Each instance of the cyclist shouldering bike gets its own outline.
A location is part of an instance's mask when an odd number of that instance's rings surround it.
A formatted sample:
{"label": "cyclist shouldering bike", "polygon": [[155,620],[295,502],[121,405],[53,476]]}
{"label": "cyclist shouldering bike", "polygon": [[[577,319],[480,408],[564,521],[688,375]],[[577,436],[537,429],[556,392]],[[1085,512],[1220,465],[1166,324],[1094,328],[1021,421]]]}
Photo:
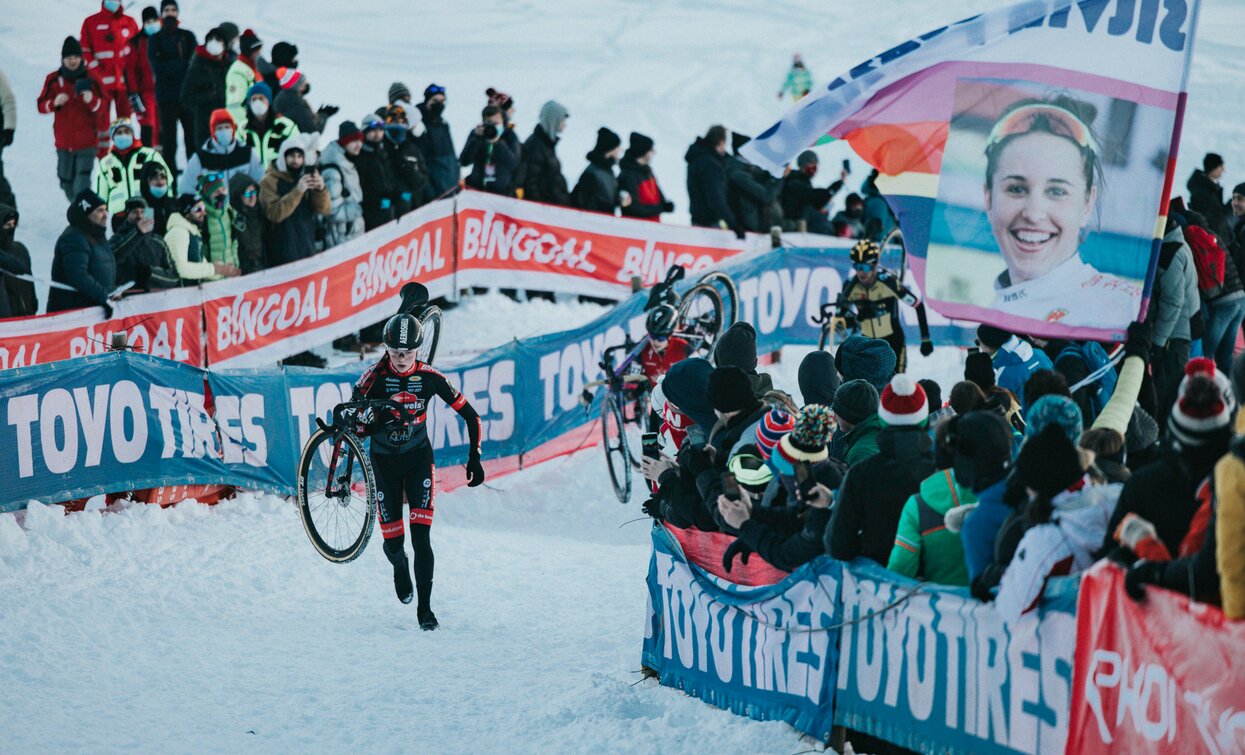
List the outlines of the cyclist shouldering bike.
{"label": "cyclist shouldering bike", "polygon": [[433,397],[440,398],[465,421],[471,445],[466,470],[469,487],[479,486],[485,479],[480,450],[480,421],[478,413],[438,370],[418,359],[417,351],[423,338],[421,322],[414,315],[402,313],[390,318],[383,331],[385,355],[362,375],[354,390],[354,399],[391,400],[406,407],[406,412],[367,409],[356,418],[356,432],[372,437],[370,456],[376,482],[377,504],[386,555],[393,565],[395,590],[402,603],[410,603],[413,596],[411,573],[404,547],[403,499],[410,505],[409,519],[414,556],[415,591],[418,595],[418,619],[422,630],[437,629],[437,620],[430,607],[434,558],[428,533],[433,520],[435,488],[433,451],[427,428],[427,412]]}
{"label": "cyclist shouldering bike", "polygon": [[850,251],[854,273],[846,282],[839,298],[840,305],[854,306],[862,335],[882,339],[888,342],[896,354],[896,372],[904,372],[906,368],[906,340],[899,313],[900,302],[916,309],[921,340],[920,351],[923,356],[928,356],[933,352],[924,305],[914,293],[906,287],[889,271],[879,266],[881,248],[877,242],[870,240],[860,240]]}

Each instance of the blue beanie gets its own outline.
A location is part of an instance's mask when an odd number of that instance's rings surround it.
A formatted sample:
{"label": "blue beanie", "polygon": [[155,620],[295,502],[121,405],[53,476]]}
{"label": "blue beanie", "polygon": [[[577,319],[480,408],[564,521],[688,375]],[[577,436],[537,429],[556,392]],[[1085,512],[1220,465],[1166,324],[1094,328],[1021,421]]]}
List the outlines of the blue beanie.
{"label": "blue beanie", "polygon": [[843,378],[844,382],[857,379],[864,380],[872,385],[879,392],[887,386],[895,373],[896,355],[890,344],[884,340],[857,335],[852,335],[843,342],[835,354],[835,366]]}
{"label": "blue beanie", "polygon": [[272,104],[273,96],[272,91],[269,85],[262,81],[258,81],[250,87],[247,93],[247,100],[256,95],[256,94],[263,95]]}
{"label": "blue beanie", "polygon": [[1074,446],[1078,443],[1083,430],[1083,419],[1080,409],[1072,399],[1058,394],[1049,394],[1036,400],[1026,414],[1026,438],[1035,436],[1048,426],[1058,425]]}
{"label": "blue beanie", "polygon": [[707,398],[709,376],[714,369],[708,360],[701,358],[690,358],[680,361],[671,367],[662,381],[661,387],[667,401],[707,432],[715,425],[717,418]]}

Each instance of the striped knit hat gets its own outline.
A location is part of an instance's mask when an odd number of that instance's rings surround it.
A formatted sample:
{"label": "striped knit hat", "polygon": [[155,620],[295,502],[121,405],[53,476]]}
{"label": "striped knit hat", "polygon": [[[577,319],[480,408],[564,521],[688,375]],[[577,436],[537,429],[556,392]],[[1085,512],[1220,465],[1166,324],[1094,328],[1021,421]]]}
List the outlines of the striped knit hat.
{"label": "striped knit hat", "polygon": [[1185,369],[1185,376],[1180,383],[1177,400],[1172,409],[1168,425],[1172,434],[1183,447],[1203,446],[1215,435],[1228,429],[1236,404],[1230,382],[1225,375],[1217,370],[1212,360],[1200,357],[1189,361]]}
{"label": "striped knit hat", "polygon": [[827,445],[834,427],[832,413],[829,407],[818,404],[809,404],[802,408],[792,431],[782,437],[777,447],[778,453],[791,462],[799,461],[818,462],[824,460],[828,457]]}
{"label": "striped knit hat", "polygon": [[303,79],[303,75],[296,69],[292,67],[282,67],[277,69],[276,73],[281,89],[295,89]]}
{"label": "striped knit hat", "polygon": [[794,417],[780,409],[775,408],[766,414],[757,424],[756,436],[758,452],[762,459],[768,460],[774,448],[779,442],[782,436],[792,431],[795,426]]}
{"label": "striped knit hat", "polygon": [[878,415],[889,426],[909,426],[922,424],[928,418],[928,401],[924,389],[908,375],[901,373],[894,376],[881,393]]}

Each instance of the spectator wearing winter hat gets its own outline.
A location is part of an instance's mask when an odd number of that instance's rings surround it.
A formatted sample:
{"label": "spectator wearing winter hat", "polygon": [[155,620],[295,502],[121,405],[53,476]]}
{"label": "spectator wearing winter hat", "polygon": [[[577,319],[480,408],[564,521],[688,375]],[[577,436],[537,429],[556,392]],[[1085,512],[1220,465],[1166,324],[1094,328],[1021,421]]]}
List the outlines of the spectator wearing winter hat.
{"label": "spectator wearing winter hat", "polygon": [[694,422],[706,438],[718,419],[707,397],[709,376],[713,371],[713,366],[708,360],[701,358],[689,358],[677,363],[670,368],[662,382],[662,389],[666,400]]}
{"label": "spectator wearing winter hat", "polygon": [[68,225],[56,242],[51,270],[53,282],[72,287],[71,291],[55,286],[50,290],[47,309],[49,313],[103,305],[107,316],[111,317],[111,296],[116,284],[116,260],[106,241],[106,231],[109,215],[105,201],[89,189],[84,189],[74,199],[66,211]]}
{"label": "spectator wearing winter hat", "polygon": [[1085,474],[1090,458],[1070,441],[1061,428],[1051,425],[1037,435],[1027,439],[1016,460],[1016,472],[1020,481],[1032,494],[1025,513],[1028,526],[1002,576],[994,603],[1004,622],[1010,625],[1037,606],[1049,577],[1081,573],[1093,563],[1096,546],[1109,530],[1108,521],[1120,495],[1120,485],[1093,485]]}
{"label": "spectator wearing winter hat", "polygon": [[837,421],[838,431],[830,447],[830,453],[835,458],[840,459],[850,467],[878,453],[878,436],[884,424],[878,415],[879,394],[869,382],[858,379],[844,382],[835,393],[832,409]]}
{"label": "spectator wearing winter hat", "polygon": [[260,165],[265,170],[276,158],[281,144],[287,139],[300,133],[298,126],[290,119],[278,114],[272,105],[273,95],[272,91],[264,81],[258,81],[250,87],[247,94],[243,135],[242,140],[256,155]]}
{"label": "spectator wearing winter hat", "polygon": [[512,96],[489,86],[485,92],[488,104],[498,107],[503,117],[503,121],[509,133],[509,137],[503,137],[516,152],[521,148],[518,137],[514,132],[513,123],[515,111],[515,102]]}
{"label": "spectator wearing winter hat", "polygon": [[417,105],[425,132],[416,139],[424,158],[434,197],[438,197],[450,191],[458,184],[460,176],[457,151],[454,146],[449,124],[443,117],[446,104],[446,87],[434,83],[425,88],[423,102]]}
{"label": "spectator wearing winter hat", "polygon": [[710,374],[705,394],[719,419],[710,433],[709,444],[716,449],[718,458],[724,465],[727,452],[733,447],[747,429],[761,419],[768,410],[755,395],[748,375],[740,368],[733,366],[718,366]]}
{"label": "spectator wearing winter hat", "polygon": [[738,133],[732,133],[732,153],[726,157],[725,166],[728,205],[745,231],[756,233],[767,233],[774,227],[782,225],[782,210],[778,198],[783,186],[782,181],[772,176],[764,169],[751,163],[738,152],[751,138]]}
{"label": "spectator wearing winter hat", "polygon": [[61,52],[62,65],[47,76],[36,103],[39,113],[54,114],[54,138],[57,155],[57,175],[61,188],[67,199],[71,201],[89,187],[92,167],[99,142],[97,125],[101,111],[106,105],[103,85],[95,74],[87,71],[81,46],[74,37],[66,37]]}
{"label": "spectator wearing winter hat", "polygon": [[1130,471],[1127,466],[1127,456],[1124,436],[1115,430],[1108,428],[1091,428],[1082,433],[1077,446],[1094,454],[1094,464],[1090,471],[1095,474],[1100,482],[1126,483],[1130,476]]}
{"label": "spectator wearing winter hat", "polygon": [[247,105],[252,86],[263,79],[257,66],[264,42],[250,29],[246,29],[241,35],[238,43],[239,47],[237,59],[232,62],[227,71],[225,85],[225,106],[238,124],[246,124],[248,119]]}
{"label": "spectator wearing winter hat", "polygon": [[356,124],[350,121],[346,121],[339,125],[338,139],[330,143],[322,152],[319,159],[319,170],[330,198],[330,212],[325,226],[324,247],[328,249],[364,234],[362,202],[362,192],[358,172],[354,163],[363,146],[363,135]]}
{"label": "spectator wearing winter hat", "polygon": [[1026,415],[1026,438],[1035,436],[1051,425],[1059,426],[1069,441],[1075,444],[1079,440],[1084,427],[1083,418],[1077,405],[1071,398],[1057,394],[1048,394],[1038,399],[1030,408]]}
{"label": "spectator wearing winter hat", "polygon": [[830,200],[840,191],[847,176],[847,170],[841,170],[839,179],[831,183],[829,187],[818,193],[812,182],[818,171],[819,163],[818,155],[807,149],[797,157],[797,170],[789,172],[783,180],[781,199],[784,218],[792,229],[797,229],[802,222],[808,231],[829,234],[833,230],[826,216],[825,209]]}
{"label": "spectator wearing winter hat", "polygon": [[839,237],[857,239],[863,238],[865,234],[863,215],[864,209],[864,200],[859,194],[851,193],[845,198],[845,208],[834,216],[830,221],[832,234]]}
{"label": "spectator wearing winter hat", "polygon": [[187,188],[196,187],[202,175],[215,174],[222,176],[226,183],[235,175],[244,173],[257,180],[263,175],[263,169],[257,152],[238,138],[238,126],[225,108],[219,108],[212,112],[209,122],[212,135],[195,152],[188,162],[182,176],[180,186]]}
{"label": "spectator wearing winter hat", "polygon": [[223,274],[227,277],[234,277],[240,274],[240,266],[237,241],[233,234],[237,213],[230,204],[228,182],[222,174],[204,174],[199,183],[197,194],[204,199],[205,215],[201,230],[209,259],[224,266]]}
{"label": "spectator wearing winter hat", "polygon": [[[127,64],[133,53],[130,43],[138,34],[138,26],[134,19],[126,14],[121,0],[103,0],[100,10],[84,19],[79,35],[86,67],[100,79],[107,100],[104,107],[110,102],[115,106],[115,119],[127,118],[132,114],[126,77]],[[101,120],[101,130],[105,132],[110,116],[105,108]],[[107,148],[105,135],[103,149]]]}
{"label": "spectator wearing winter hat", "polygon": [[374,113],[367,113],[360,122],[360,128],[364,136],[362,147],[354,162],[359,178],[362,195],[361,199],[365,231],[371,230],[394,219],[393,199],[399,191],[394,173],[385,145],[385,125],[383,120]]}
{"label": "spectator wearing winter hat", "polygon": [[1117,540],[1115,534],[1124,518],[1131,514],[1152,523],[1159,539],[1171,554],[1177,554],[1199,505],[1198,489],[1210,479],[1217,461],[1229,452],[1233,437],[1231,421],[1236,409],[1235,397],[1228,379],[1207,358],[1197,358],[1190,362],[1168,421],[1170,443],[1155,462],[1134,470],[1124,487],[1110,521],[1100,554],[1112,553],[1114,557],[1130,558],[1133,554],[1130,544]]}
{"label": "spectator wearing winter hat", "polygon": [[9,317],[29,317],[37,313],[38,303],[33,282],[16,278],[14,275],[29,275],[31,271],[31,256],[26,246],[15,239],[19,218],[19,214],[16,208],[10,205],[0,204],[0,272],[7,272],[13,275],[0,275],[0,318]]}
{"label": "spectator wearing winter hat", "polygon": [[621,214],[626,217],[660,222],[661,214],[674,211],[674,205],[665,196],[659,186],[651,165],[655,152],[653,140],[643,134],[632,132],[629,137],[628,148],[619,162],[618,184],[621,191],[625,191],[631,197],[631,202],[621,210]]}
{"label": "spectator wearing winter hat", "polygon": [[725,165],[728,142],[728,131],[724,126],[716,125],[709,128],[705,136],[697,138],[684,155],[687,166],[687,185],[692,226],[733,230],[738,238],[744,238],[745,231],[730,208],[727,196]]}
{"label": "spectator wearing winter hat", "polygon": [[176,267],[162,236],[154,232],[154,220],[146,215],[146,201],[138,196],[127,201],[123,212],[113,216],[113,235],[110,242],[116,261],[117,279],[124,282],[134,282],[134,287],[128,293],[159,290],[178,287],[182,283]]}
{"label": "spectator wearing winter hat", "polygon": [[757,336],[755,328],[749,323],[741,321],[733,324],[720,336],[714,345],[712,360],[716,366],[736,366],[748,375],[754,394],[759,398],[773,390],[773,379],[767,374],[757,372],[758,359],[757,350]]}
{"label": "spectator wearing winter hat", "polygon": [[198,194],[182,194],[177,199],[177,211],[168,219],[168,229],[164,237],[165,242],[183,284],[193,284],[222,278],[231,271],[224,263],[211,261],[203,237],[203,225],[206,218],[206,204]]}
{"label": "spectator wearing winter hat", "polygon": [[[909,376],[902,374],[894,377],[882,392],[877,416],[883,425],[877,436],[877,453],[850,465],[838,495],[826,539],[827,552],[834,558],[848,562],[862,555],[884,565],[889,560],[904,504],[910,496],[918,492],[922,481],[934,472],[933,449],[926,427],[928,404],[923,389]],[[851,382],[840,388],[836,404]]]}
{"label": "spectator wearing winter hat", "polygon": [[157,116],[160,131],[159,144],[167,164],[177,166],[178,126],[181,126],[186,158],[190,158],[197,143],[192,112],[182,104],[182,91],[186,74],[198,46],[195,35],[190,31],[180,27],[178,6],[175,0],[163,0],[160,4],[160,30],[150,38],[147,50],[154,79]]}
{"label": "spectator wearing winter hat", "polygon": [[258,183],[247,174],[239,174],[230,179],[229,186],[230,202],[235,212],[233,235],[237,243],[239,265],[243,275],[266,269],[266,250],[264,241],[267,228],[267,221],[259,205],[259,196]]}
{"label": "spectator wearing winter hat", "polygon": [[803,358],[798,369],[798,385],[805,404],[816,403],[833,407],[834,397],[840,385],[840,378],[832,355],[824,351],[818,350],[811,352]]}
{"label": "spectator wearing winter hat", "polygon": [[234,55],[227,49],[223,32],[217,27],[208,32],[204,44],[197,47],[185,74],[181,95],[182,106],[189,111],[194,129],[194,140],[191,144],[202,145],[214,137],[215,131],[210,122],[213,112],[225,106],[226,77]]}
{"label": "spectator wearing winter hat", "polygon": [[857,335],[852,335],[843,341],[834,355],[836,368],[844,381],[863,379],[870,383],[878,391],[883,390],[894,376],[897,358],[894,350],[885,340]]}
{"label": "spectator wearing winter hat", "polygon": [[176,193],[170,175],[171,171],[166,166],[153,162],[146,163],[139,175],[139,196],[145,200],[154,217],[155,227],[154,232],[162,236],[167,232],[168,218],[177,211]]}
{"label": "spectator wearing winter hat", "polygon": [[482,111],[480,124],[470,132],[459,159],[461,165],[471,170],[465,181],[467,186],[474,189],[507,196],[513,196],[515,175],[518,165],[518,154],[505,137],[508,132],[513,137],[513,131],[507,132],[500,109],[494,105],[487,105]]}
{"label": "spectator wearing winter hat", "polygon": [[413,135],[408,111],[401,104],[393,104],[377,111],[384,119],[384,145],[396,183],[393,209],[395,217],[400,217],[433,200],[436,196],[433,191],[426,158]]}
{"label": "spectator wearing winter hat", "polygon": [[105,199],[111,215],[123,212],[128,199],[140,196],[140,177],[142,169],[150,161],[167,168],[162,157],[156,150],[145,146],[135,136],[131,122],[128,118],[114,122],[110,130],[111,150],[97,161],[93,170],[92,183],[94,192]]}
{"label": "spectator wearing winter hat", "polygon": [[289,118],[298,127],[300,134],[324,133],[328,120],[340,110],[334,105],[321,105],[314,113],[305,98],[310,89],[310,83],[304,74],[292,67],[280,67],[276,72],[279,87],[273,106],[279,115]]}
{"label": "spectator wearing winter hat", "polygon": [[[957,482],[969,486],[978,502],[961,521],[943,516],[948,528],[958,525],[968,580],[974,580],[995,562],[995,546],[998,534],[1006,522],[1015,512],[1015,506],[1007,500],[1008,475],[1012,465],[1012,434],[1010,426],[1002,416],[993,411],[975,411],[955,417],[948,424],[947,442],[953,449],[953,470]],[[991,577],[989,587],[995,586],[1002,573],[1002,566],[996,575]]]}
{"label": "spectator wearing winter hat", "polygon": [[996,387],[995,376],[990,355],[984,352],[977,351],[968,354],[965,361],[964,376],[966,382],[970,382],[979,388],[984,396]]}
{"label": "spectator wearing winter hat", "polygon": [[938,383],[929,379],[922,379],[917,381],[925,392],[928,400],[929,412],[928,425],[932,434],[941,423],[956,415],[955,411],[950,405],[943,402],[942,395],[942,390]]}
{"label": "spectator wearing winter hat", "polygon": [[598,128],[596,144],[586,156],[588,164],[572,192],[572,199],[574,206],[582,210],[614,215],[619,207],[628,206],[631,201],[630,194],[620,193],[614,168],[622,153],[621,139],[616,133],[605,127]]}
{"label": "spectator wearing winter hat", "polygon": [[315,239],[318,216],[328,216],[331,206],[324,180],[314,168],[316,163],[315,134],[301,134],[288,139],[281,148],[279,155],[260,182],[260,203],[272,228],[268,256],[271,265],[279,265],[313,256],[316,252]]}
{"label": "spectator wearing winter hat", "polygon": [[124,60],[126,89],[130,108],[137,117],[140,127],[141,142],[153,148],[158,148],[160,136],[154,72],[150,53],[152,39],[161,29],[159,15],[155,6],[147,6],[141,11],[142,31],[129,40],[128,46],[130,51]]}
{"label": "spectator wearing winter hat", "polygon": [[1053,369],[1053,365],[1049,357],[1039,349],[1035,349],[1031,343],[1003,330],[983,323],[978,327],[976,341],[982,352],[990,356],[998,387],[1004,388],[1016,396],[1023,406],[1025,384],[1033,373],[1040,369]]}
{"label": "spectator wearing winter hat", "polygon": [[1223,197],[1223,188],[1219,182],[1225,171],[1224,159],[1217,153],[1208,153],[1203,157],[1202,168],[1194,171],[1188,180],[1186,186],[1189,192],[1189,209],[1205,217],[1209,224],[1209,229],[1216,234],[1226,235],[1227,229],[1226,221],[1231,209]]}
{"label": "spectator wearing winter hat", "polygon": [[551,100],[542,105],[538,122],[531,136],[524,142],[515,179],[516,191],[518,198],[562,206],[572,206],[572,201],[560,160],[556,153],[556,146],[570,116],[566,108],[558,102]]}
{"label": "spectator wearing winter hat", "polygon": [[774,408],[767,413],[757,425],[756,434],[756,445],[759,456],[764,460],[768,461],[782,437],[793,430],[795,426],[794,417],[781,409]]}

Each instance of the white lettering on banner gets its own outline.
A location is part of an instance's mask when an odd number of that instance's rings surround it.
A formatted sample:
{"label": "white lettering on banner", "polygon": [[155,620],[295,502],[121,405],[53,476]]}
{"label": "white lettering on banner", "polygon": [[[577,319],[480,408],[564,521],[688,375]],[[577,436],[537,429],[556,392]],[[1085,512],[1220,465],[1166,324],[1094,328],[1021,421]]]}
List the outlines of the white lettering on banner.
{"label": "white lettering on banner", "polygon": [[190,354],[184,342],[185,319],[178,317],[173,320],[172,332],[168,321],[158,321],[154,335],[149,331],[147,322],[140,322],[127,328],[117,328],[113,323],[100,323],[105,328],[98,331],[96,325],[88,325],[83,335],[70,337],[70,357],[74,358],[107,352],[114,333],[127,333],[127,343],[134,351],[176,361],[188,361]]}
{"label": "white lettering on banner", "polygon": [[818,582],[806,581],[794,583],[786,592],[770,599],[738,607],[715,601],[711,595],[702,590],[685,562],[675,560],[670,554],[657,550],[654,555],[662,606],[662,625],[665,634],[662,655],[687,669],[714,674],[721,683],[730,683],[737,678],[743,686],[800,697],[815,705],[821,702],[831,632],[820,629],[833,623],[838,584],[831,575],[819,575]]}
{"label": "white lettering on banner", "polygon": [[[582,340],[569,342],[560,350],[543,355],[539,361],[539,371],[543,387],[545,420],[551,420],[558,411],[571,411],[576,408],[585,384],[601,373],[600,365],[606,349],[625,343],[628,333],[619,325],[610,326],[604,333],[598,333]],[[621,356],[615,361],[621,361]]]}
{"label": "white lettering on banner", "polygon": [[332,412],[336,405],[351,399],[353,392],[353,385],[349,382],[336,383],[327,382],[314,386],[295,387],[290,389],[290,408],[298,435],[298,448],[304,448],[315,427],[314,418],[318,417],[328,422],[332,417]]}
{"label": "white lettering on banner", "polygon": [[[1177,733],[1177,681],[1161,664],[1141,663],[1134,670],[1129,659],[1116,652],[1099,648],[1094,650],[1084,679],[1086,701],[1094,715],[1102,741],[1109,745],[1115,740],[1111,732],[1129,720],[1131,728],[1151,742],[1165,741],[1171,746]],[[1211,717],[1208,700],[1196,692],[1186,691],[1183,699],[1194,709],[1200,735],[1210,752],[1221,752],[1210,729]],[[1245,727],[1245,712],[1227,710],[1219,718],[1221,727],[1230,730]],[[1112,716],[1105,710],[1100,690],[1119,689],[1117,707]],[[1235,718],[1239,719],[1226,728],[1222,725]]]}
{"label": "white lettering on banner", "polygon": [[159,385],[150,385],[148,399],[151,406],[157,413],[163,435],[162,458],[173,458],[177,453],[176,441],[179,436],[182,441],[180,451],[185,458],[202,458],[217,454],[215,425],[205,409],[203,394]]}
{"label": "white lettering on banner", "polygon": [[351,305],[357,307],[400,288],[404,284],[421,276],[444,269],[447,263],[442,254],[442,229],[438,228],[433,231],[427,231],[412,239],[410,245],[398,245],[382,254],[379,250],[372,250],[366,259],[357,263],[351,290]]}
{"label": "white lettering on banner", "polygon": [[[945,593],[912,595],[897,607],[863,622],[854,622],[903,598],[906,591],[897,584],[866,579],[845,571],[842,597],[844,625],[841,636],[838,687],[867,704],[881,705],[919,721],[938,720],[940,725],[1017,751],[1035,753],[1062,749],[1067,732],[1074,616],[1056,611],[1029,616],[1012,627],[1010,638],[997,613],[990,606]],[[934,717],[940,703],[943,711]]]}
{"label": "white lettering on banner", "polygon": [[764,271],[758,275],[740,279],[737,284],[741,309],[740,319],[754,324],[759,334],[771,334],[782,328],[792,327],[803,312],[806,319],[820,312],[821,304],[834,301],[842,289],[843,281],[838,271],[830,267],[813,267]]}
{"label": "white lettering on banner", "polygon": [[30,345],[29,361],[27,357],[27,345],[23,344],[17,347],[16,351],[11,351],[8,347],[0,346],[0,370],[14,369],[33,365],[38,363],[38,352],[41,344],[37,342]]}
{"label": "white lettering on banner", "polygon": [[663,281],[669,268],[675,265],[682,265],[691,273],[697,273],[714,265],[714,258],[708,255],[696,256],[686,252],[658,249],[654,240],[647,240],[642,247],[630,246],[626,249],[621,267],[616,279],[620,282],[627,282],[633,277],[639,276],[647,287]]}
{"label": "white lettering on banner", "polygon": [[238,294],[228,306],[223,306],[217,311],[216,344],[218,351],[266,337],[274,331],[286,331],[324,323],[331,319],[332,311],[325,301],[330,278],[324,276],[317,280],[309,280],[303,289],[293,285],[282,292],[274,292],[260,299],[251,298],[249,293]]}
{"label": "white lettering on banner", "polygon": [[230,464],[244,463],[256,467],[267,466],[267,437],[262,422],[265,416],[264,395],[248,393],[240,395],[219,395],[215,397],[215,414],[220,431],[224,463]]}
{"label": "white lettering on banner", "polygon": [[[147,416],[140,389],[133,381],[125,380],[114,385],[99,384],[90,389],[83,387],[51,389],[42,395],[32,394],[15,397],[8,401],[8,424],[16,429],[19,478],[34,476],[34,424],[39,426],[39,447],[44,467],[52,474],[65,474],[79,467],[99,466],[107,443],[118,463],[132,463],[140,459],[148,441]],[[125,433],[127,416],[131,427],[130,434]],[[78,457],[85,446],[85,459]]]}
{"label": "white lettering on banner", "polygon": [[[461,374],[450,372],[444,373],[451,384],[456,386],[481,416],[481,440],[500,441],[510,440],[515,428],[515,406],[512,391],[515,381],[515,364],[513,360],[502,360],[495,363],[466,370]],[[455,411],[439,401],[433,401],[429,409],[429,435],[434,449],[465,445],[469,441],[464,424]]]}
{"label": "white lettering on banner", "polygon": [[592,241],[569,236],[562,241],[550,231],[543,232],[507,218],[497,218],[494,211],[485,211],[482,218],[464,217],[461,226],[461,253],[464,260],[480,259],[485,260],[498,259],[503,261],[534,262],[543,266],[564,267],[590,274],[596,272],[596,266],[588,260],[592,247]]}

